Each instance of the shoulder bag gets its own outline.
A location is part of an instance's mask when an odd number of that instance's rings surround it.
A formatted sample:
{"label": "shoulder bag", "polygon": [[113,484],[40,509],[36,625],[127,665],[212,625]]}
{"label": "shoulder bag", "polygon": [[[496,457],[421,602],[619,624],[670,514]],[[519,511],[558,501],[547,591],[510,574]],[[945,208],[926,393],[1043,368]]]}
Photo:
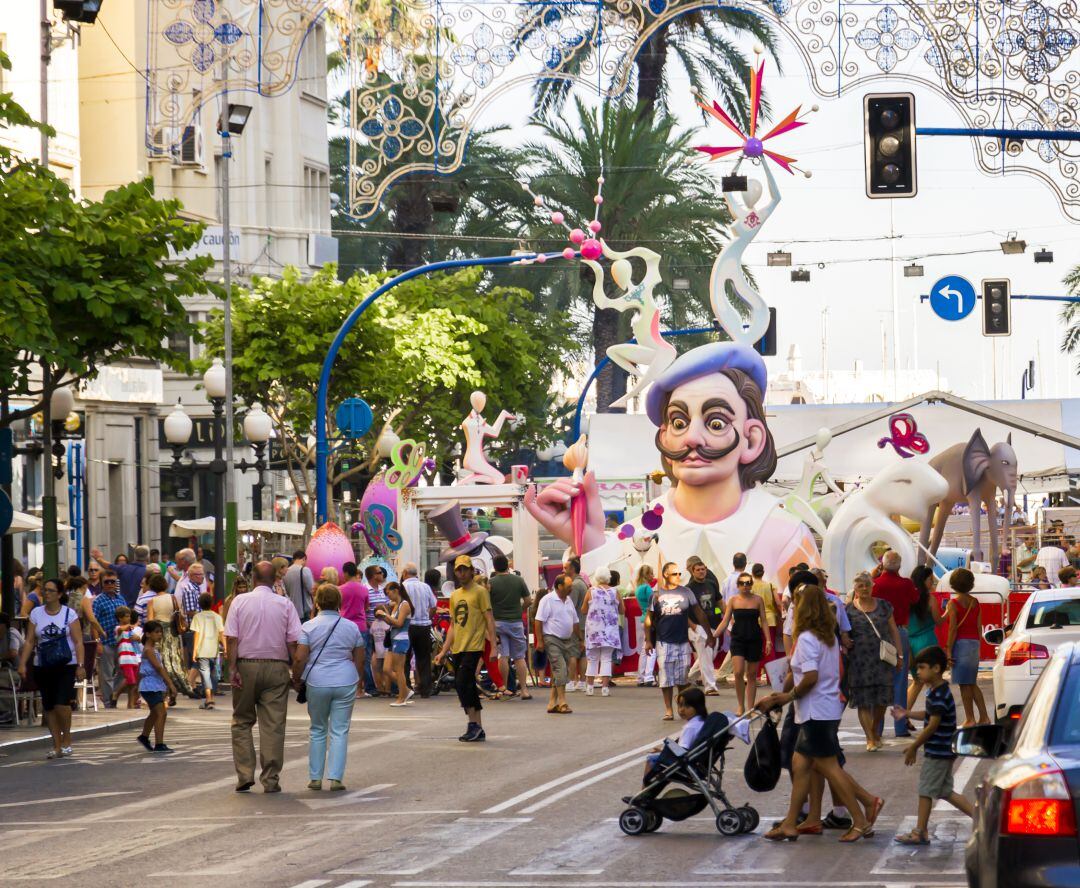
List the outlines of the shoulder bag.
{"label": "shoulder bag", "polygon": [[[340,616],[331,629],[319,650],[314,661],[307,666],[304,671],[305,677],[317,663],[342,618]],[[306,691],[307,683],[306,678],[301,681],[297,696],[297,703],[306,703]]]}
{"label": "shoulder bag", "polygon": [[171,619],[171,627],[174,634],[178,636],[183,634],[187,629],[187,622],[182,609],[178,602],[175,594],[171,595],[173,606],[173,613]]}
{"label": "shoulder bag", "polygon": [[871,626],[875,634],[879,640],[879,659],[895,667],[899,661],[897,648],[890,642],[882,638],[873,621],[865,611],[855,605],[856,609],[863,615]]}
{"label": "shoulder bag", "polygon": [[69,641],[69,623],[66,616],[71,609],[65,606],[64,610],[63,625],[61,633],[47,638],[43,637],[39,638],[37,646],[39,665],[46,668],[65,666],[70,663],[72,651]]}

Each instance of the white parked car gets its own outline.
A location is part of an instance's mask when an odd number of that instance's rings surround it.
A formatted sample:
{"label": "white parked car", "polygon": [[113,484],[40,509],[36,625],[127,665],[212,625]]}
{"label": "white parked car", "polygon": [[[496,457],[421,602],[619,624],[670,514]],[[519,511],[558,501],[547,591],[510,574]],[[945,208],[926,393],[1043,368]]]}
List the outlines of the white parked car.
{"label": "white parked car", "polygon": [[1019,718],[1032,687],[1058,646],[1071,641],[1080,641],[1080,587],[1074,588],[1056,588],[1033,591],[1009,631],[998,629],[987,629],[983,637],[988,643],[1000,645],[993,669],[993,683],[995,710],[999,721]]}

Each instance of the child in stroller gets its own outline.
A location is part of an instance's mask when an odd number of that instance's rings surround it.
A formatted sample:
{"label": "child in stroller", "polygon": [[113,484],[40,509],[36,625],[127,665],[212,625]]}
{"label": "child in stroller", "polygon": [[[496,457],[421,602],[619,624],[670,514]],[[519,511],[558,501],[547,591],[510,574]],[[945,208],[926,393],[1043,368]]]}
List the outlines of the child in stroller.
{"label": "child in stroller", "polygon": [[657,831],[665,818],[681,822],[711,806],[718,830],[726,837],[753,831],[759,823],[759,813],[748,804],[736,809],[729,801],[722,787],[724,754],[731,740],[733,723],[722,713],[707,713],[704,692],[697,688],[690,688],[680,693],[677,699],[679,714],[687,722],[677,741],[667,740],[647,758],[642,789],[635,795],[622,798],[627,807],[620,816],[619,825],[625,834],[634,835]]}

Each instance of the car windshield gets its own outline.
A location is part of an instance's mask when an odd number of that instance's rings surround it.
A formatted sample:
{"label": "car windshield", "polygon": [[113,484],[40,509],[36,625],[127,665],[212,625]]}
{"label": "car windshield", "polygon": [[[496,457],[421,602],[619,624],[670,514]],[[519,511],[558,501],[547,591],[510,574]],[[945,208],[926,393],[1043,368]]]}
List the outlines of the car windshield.
{"label": "car windshield", "polygon": [[1080,698],[1080,665],[1073,665],[1069,670],[1063,692],[1058,696],[1061,703],[1057,709],[1051,733],[1051,744],[1056,746],[1065,745],[1080,746],[1080,706],[1069,705],[1068,701],[1075,701]]}
{"label": "car windshield", "polygon": [[1026,624],[1027,628],[1046,628],[1056,626],[1080,626],[1080,598],[1076,599],[1050,599],[1032,603]]}

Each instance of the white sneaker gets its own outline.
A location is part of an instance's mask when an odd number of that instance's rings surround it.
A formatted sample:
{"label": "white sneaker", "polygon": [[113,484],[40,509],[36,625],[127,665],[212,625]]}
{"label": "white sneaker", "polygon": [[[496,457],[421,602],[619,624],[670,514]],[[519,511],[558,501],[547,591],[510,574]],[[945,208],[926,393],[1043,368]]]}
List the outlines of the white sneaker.
{"label": "white sneaker", "polygon": [[585,690],[585,694],[588,696],[594,696],[594,687],[591,685],[586,685]]}
{"label": "white sneaker", "polygon": [[601,694],[604,698],[610,696],[610,688],[606,686],[601,688]]}
{"label": "white sneaker", "polygon": [[565,688],[565,692],[575,692],[577,689],[577,682],[568,682]]}
{"label": "white sneaker", "polygon": [[415,690],[409,689],[404,702],[409,703],[415,695]]}
{"label": "white sneaker", "polygon": [[400,702],[396,701],[389,704],[392,707],[403,707],[407,705],[408,701],[402,701]]}
{"label": "white sneaker", "polygon": [[73,755],[73,747],[71,746],[61,747],[60,755],[64,757],[68,757]]}

